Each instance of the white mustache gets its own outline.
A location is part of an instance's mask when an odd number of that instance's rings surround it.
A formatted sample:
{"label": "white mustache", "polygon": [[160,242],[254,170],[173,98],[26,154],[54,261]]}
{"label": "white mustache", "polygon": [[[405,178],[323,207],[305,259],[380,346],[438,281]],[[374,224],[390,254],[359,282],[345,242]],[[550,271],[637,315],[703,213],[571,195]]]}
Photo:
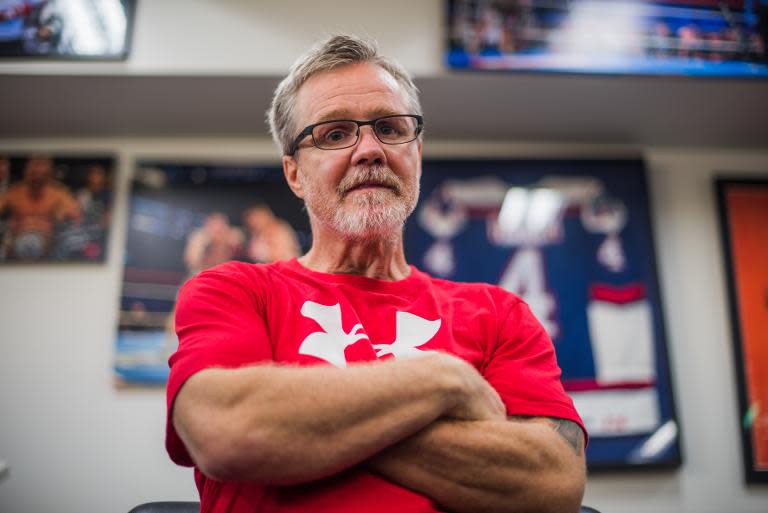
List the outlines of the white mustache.
{"label": "white mustache", "polygon": [[398,195],[400,195],[402,188],[399,178],[388,168],[384,166],[373,166],[364,168],[356,168],[354,172],[344,177],[338,185],[337,190],[340,196],[344,196],[351,190],[362,185],[374,185],[387,187],[391,189]]}

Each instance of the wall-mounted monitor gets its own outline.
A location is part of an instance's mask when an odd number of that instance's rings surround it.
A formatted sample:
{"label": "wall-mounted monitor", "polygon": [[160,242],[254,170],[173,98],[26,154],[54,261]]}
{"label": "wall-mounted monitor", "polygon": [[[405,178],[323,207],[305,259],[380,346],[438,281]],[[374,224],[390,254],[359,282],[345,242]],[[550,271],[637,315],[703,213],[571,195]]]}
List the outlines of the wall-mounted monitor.
{"label": "wall-mounted monitor", "polygon": [[122,60],[128,57],[136,0],[8,0],[0,2],[0,59],[69,59]]}
{"label": "wall-mounted monitor", "polygon": [[768,77],[768,0],[689,0],[667,1],[636,0],[450,0],[446,3],[447,21],[447,62],[450,68],[480,70],[504,70],[612,74]]}

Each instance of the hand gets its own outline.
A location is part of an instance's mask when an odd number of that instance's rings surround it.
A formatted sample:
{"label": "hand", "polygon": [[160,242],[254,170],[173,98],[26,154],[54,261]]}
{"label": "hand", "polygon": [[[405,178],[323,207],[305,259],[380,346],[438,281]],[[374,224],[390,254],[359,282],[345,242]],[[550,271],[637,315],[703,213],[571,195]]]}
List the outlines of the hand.
{"label": "hand", "polygon": [[506,420],[506,408],[499,395],[495,390],[472,365],[461,359],[445,353],[439,353],[450,372],[454,373],[459,379],[460,384],[454,407],[444,414],[448,417],[464,420]]}

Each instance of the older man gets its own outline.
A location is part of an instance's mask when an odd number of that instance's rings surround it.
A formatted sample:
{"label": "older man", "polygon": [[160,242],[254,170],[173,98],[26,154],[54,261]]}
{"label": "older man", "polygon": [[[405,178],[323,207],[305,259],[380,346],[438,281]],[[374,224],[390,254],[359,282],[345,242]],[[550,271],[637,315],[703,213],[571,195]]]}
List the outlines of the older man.
{"label": "older man", "polygon": [[193,466],[204,512],[339,512],[532,511],[564,513],[578,510],[584,487],[584,441],[580,418],[562,388],[551,342],[524,302],[501,289],[486,284],[460,284],[434,279],[406,263],[403,250],[402,225],[417,203],[420,177],[422,117],[416,88],[403,68],[378,54],[371,43],[347,36],[334,36],[300,59],[276,90],[270,113],[270,128],[283,154],[282,163],[288,185],[306,204],[313,232],[313,248],[300,258],[269,265],[229,263],[201,273],[181,290],[177,315],[178,350],[171,358],[167,447],[174,462]]}

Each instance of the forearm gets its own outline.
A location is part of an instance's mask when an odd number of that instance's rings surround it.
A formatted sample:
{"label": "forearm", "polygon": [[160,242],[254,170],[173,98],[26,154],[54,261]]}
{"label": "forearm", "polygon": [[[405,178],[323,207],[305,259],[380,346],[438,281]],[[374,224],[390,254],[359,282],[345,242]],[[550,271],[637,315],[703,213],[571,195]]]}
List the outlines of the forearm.
{"label": "forearm", "polygon": [[455,399],[445,373],[439,371],[442,357],[427,357],[418,360],[391,361],[354,366],[344,369],[327,366],[299,367],[264,365],[238,369],[207,369],[190,378],[179,393],[174,408],[174,424],[196,462],[206,473],[220,479],[252,480],[285,484],[315,480],[347,468],[427,426],[450,408]]}
{"label": "forearm", "polygon": [[584,488],[584,469],[583,450],[576,451],[566,443],[543,418],[540,422],[525,422],[498,420],[480,421],[439,420],[416,434],[385,450],[368,460],[367,464],[373,471],[390,480],[429,497],[442,507],[455,512],[550,512],[565,513],[578,511]]}

